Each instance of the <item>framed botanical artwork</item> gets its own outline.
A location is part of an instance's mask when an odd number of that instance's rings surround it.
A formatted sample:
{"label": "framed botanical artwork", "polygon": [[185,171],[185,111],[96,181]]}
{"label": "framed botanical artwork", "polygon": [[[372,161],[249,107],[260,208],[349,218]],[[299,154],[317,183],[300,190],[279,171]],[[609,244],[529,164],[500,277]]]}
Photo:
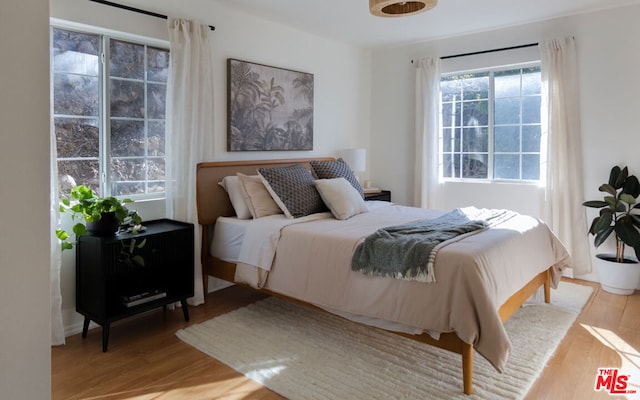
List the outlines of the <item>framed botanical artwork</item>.
{"label": "framed botanical artwork", "polygon": [[227,92],[228,127],[227,151],[298,151],[313,150],[313,116],[314,78],[313,74],[301,72],[233,59],[227,59],[228,84]]}

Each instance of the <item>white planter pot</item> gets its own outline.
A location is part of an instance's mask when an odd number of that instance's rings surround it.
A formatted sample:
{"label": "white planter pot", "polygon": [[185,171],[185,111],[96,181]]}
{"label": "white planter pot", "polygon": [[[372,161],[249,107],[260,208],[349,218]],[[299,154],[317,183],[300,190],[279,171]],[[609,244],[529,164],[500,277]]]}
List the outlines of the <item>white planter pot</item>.
{"label": "white planter pot", "polygon": [[640,280],[640,263],[634,259],[627,258],[624,263],[615,262],[615,254],[597,254],[595,262],[596,270],[601,286],[605,291],[616,294],[625,295],[631,295],[637,287]]}

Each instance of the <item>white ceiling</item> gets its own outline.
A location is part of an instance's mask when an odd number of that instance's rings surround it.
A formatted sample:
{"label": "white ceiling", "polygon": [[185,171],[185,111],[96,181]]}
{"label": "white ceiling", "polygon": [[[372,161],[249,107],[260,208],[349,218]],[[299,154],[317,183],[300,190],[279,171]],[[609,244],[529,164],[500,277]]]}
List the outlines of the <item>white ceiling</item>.
{"label": "white ceiling", "polygon": [[640,4],[640,0],[439,0],[439,4],[432,10],[412,16],[389,18],[375,17],[369,13],[367,0],[210,0],[210,1],[297,29],[351,44],[366,47],[385,47],[455,36],[586,12],[618,7],[631,4]]}

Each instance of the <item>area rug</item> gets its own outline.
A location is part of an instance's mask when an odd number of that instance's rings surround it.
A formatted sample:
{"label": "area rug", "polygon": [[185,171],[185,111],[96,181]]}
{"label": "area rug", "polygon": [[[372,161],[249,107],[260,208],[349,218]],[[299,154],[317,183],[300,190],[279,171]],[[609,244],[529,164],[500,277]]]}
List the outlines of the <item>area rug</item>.
{"label": "area rug", "polygon": [[274,298],[265,299],[202,323],[193,325],[176,333],[180,339],[263,385],[289,399],[469,399],[512,399],[523,398],[552,355],[592,293],[591,287],[561,282],[558,290],[552,290],[552,304],[531,305],[520,308],[505,324],[513,347],[506,369],[501,375],[477,352],[474,359],[473,396],[467,396],[462,393],[461,356],[380,330],[362,325],[322,312]]}

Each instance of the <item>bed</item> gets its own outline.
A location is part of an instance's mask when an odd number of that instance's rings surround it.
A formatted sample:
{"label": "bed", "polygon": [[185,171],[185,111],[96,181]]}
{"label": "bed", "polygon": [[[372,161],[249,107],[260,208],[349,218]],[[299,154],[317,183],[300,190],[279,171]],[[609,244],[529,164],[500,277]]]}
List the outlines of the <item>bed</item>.
{"label": "bed", "polygon": [[[434,266],[435,282],[429,283],[369,275],[352,269],[347,265],[356,244],[379,227],[416,219],[425,215],[429,218],[441,215],[444,211],[419,209],[378,202],[367,202],[368,211],[340,221],[329,211],[293,219],[278,215],[240,221],[226,189],[219,183],[236,174],[255,175],[258,169],[303,165],[308,170],[311,163],[332,163],[334,158],[305,159],[208,162],[197,165],[197,191],[198,221],[202,228],[202,259],[204,284],[207,289],[209,276],[247,286],[274,296],[305,304],[460,354],[462,358],[463,390],[465,394],[472,394],[474,352],[479,352],[500,372],[504,366],[511,346],[502,324],[538,290],[543,291],[546,303],[550,302],[550,288],[557,284],[563,268],[570,266],[571,260],[566,250],[549,229],[537,219],[518,215],[479,233],[457,239],[438,251]],[[260,242],[261,229],[273,229],[266,234],[277,237],[271,264],[266,267],[260,267],[238,255],[243,238],[250,237]],[[243,253],[258,253],[256,257],[264,257],[263,245],[271,241],[266,239]],[[277,228],[272,228],[269,219],[274,219]]]}

